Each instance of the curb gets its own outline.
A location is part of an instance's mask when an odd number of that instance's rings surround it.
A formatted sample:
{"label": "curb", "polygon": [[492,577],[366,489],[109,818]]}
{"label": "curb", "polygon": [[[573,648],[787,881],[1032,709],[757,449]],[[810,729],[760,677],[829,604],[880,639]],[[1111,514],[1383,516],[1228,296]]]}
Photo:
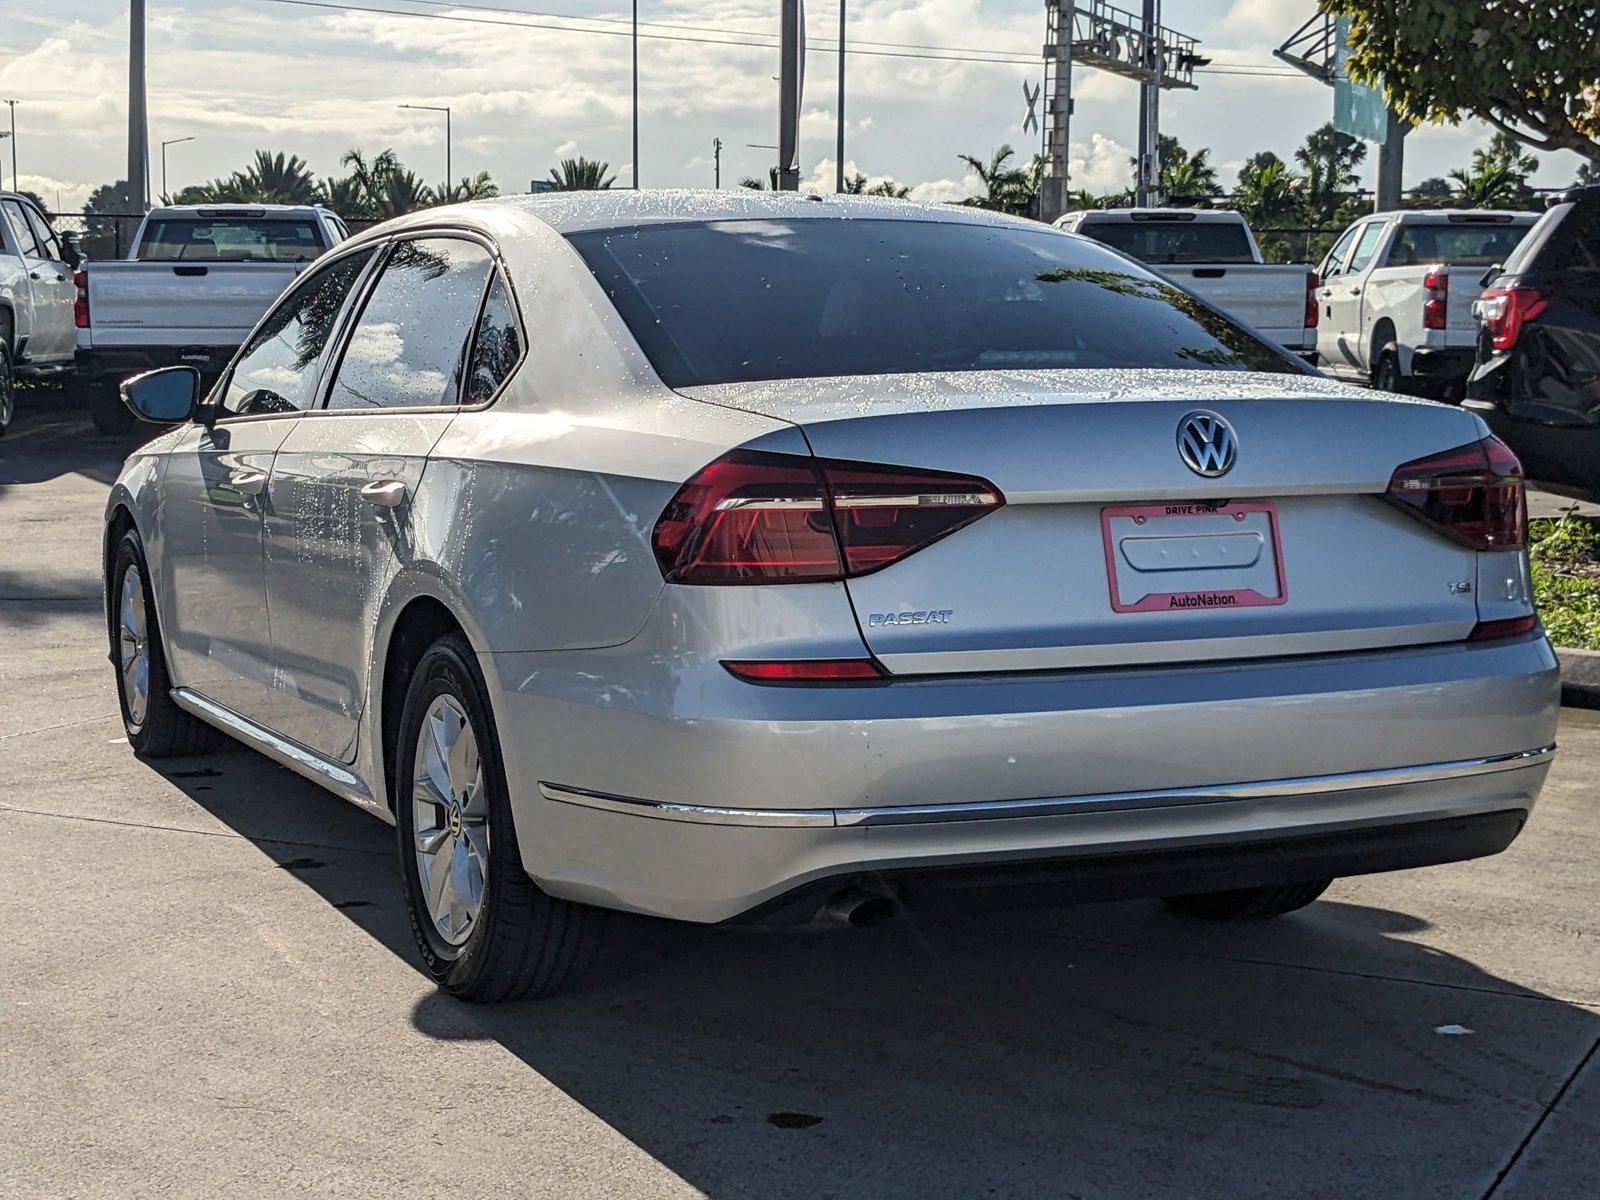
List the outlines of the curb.
{"label": "curb", "polygon": [[1559,662],[1562,686],[1561,697],[1563,705],[1600,710],[1600,651],[1557,648],[1556,653]]}

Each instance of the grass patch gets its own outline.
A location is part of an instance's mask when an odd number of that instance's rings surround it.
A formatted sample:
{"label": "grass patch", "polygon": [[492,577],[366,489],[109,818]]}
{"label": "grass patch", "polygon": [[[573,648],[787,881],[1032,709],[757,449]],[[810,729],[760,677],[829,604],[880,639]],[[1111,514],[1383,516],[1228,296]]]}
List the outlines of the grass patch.
{"label": "grass patch", "polygon": [[1600,650],[1600,537],[1591,521],[1568,513],[1559,518],[1543,518],[1530,521],[1530,547],[1536,603],[1548,636],[1555,645],[1570,648]]}

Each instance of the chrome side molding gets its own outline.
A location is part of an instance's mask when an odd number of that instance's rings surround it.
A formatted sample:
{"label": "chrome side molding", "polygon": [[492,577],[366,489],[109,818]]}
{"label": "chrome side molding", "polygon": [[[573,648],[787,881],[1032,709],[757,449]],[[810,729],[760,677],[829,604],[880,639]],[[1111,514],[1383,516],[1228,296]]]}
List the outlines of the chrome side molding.
{"label": "chrome side molding", "polygon": [[630,815],[706,824],[791,828],[856,827],[1051,816],[1114,809],[1152,808],[1218,802],[1269,799],[1385,787],[1412,785],[1500,773],[1548,763],[1557,751],[1555,742],[1546,746],[1514,753],[1452,762],[1194,788],[1165,789],[1057,797],[870,808],[814,809],[741,809],[661,802],[620,796],[541,781],[540,790],[546,800]]}
{"label": "chrome side molding", "polygon": [[345,799],[366,808],[379,808],[366,783],[346,766],[328,759],[185,687],[174,687],[170,693],[173,700],[179,707],[212,725],[307,779],[328,789]]}

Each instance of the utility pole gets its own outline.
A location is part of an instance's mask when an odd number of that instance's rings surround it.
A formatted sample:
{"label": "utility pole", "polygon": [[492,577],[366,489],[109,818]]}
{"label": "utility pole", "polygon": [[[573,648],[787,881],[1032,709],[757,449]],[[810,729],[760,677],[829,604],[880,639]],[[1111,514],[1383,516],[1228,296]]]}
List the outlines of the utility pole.
{"label": "utility pole", "polygon": [[129,84],[128,117],[128,191],[130,200],[142,207],[148,205],[148,140],[145,75],[145,0],[130,0]]}
{"label": "utility pole", "polygon": [[11,143],[11,167],[14,191],[20,189],[20,182],[17,163],[15,108],[17,103],[16,99],[9,99],[4,102],[10,107],[10,127],[8,136]]}
{"label": "utility pole", "polygon": [[445,115],[446,129],[446,165],[445,186],[447,190],[453,188],[452,134],[451,111],[450,106],[438,106],[422,105],[405,103],[397,106],[402,109],[441,112]]}
{"label": "utility pole", "polygon": [[800,0],[781,0],[779,128],[779,154],[776,184],[779,191],[797,191],[799,182],[798,141],[798,124],[803,83],[804,55],[803,19]]}
{"label": "utility pole", "polygon": [[639,190],[639,117],[638,0],[633,0],[632,11],[632,164],[633,186],[635,190]]}
{"label": "utility pole", "polygon": [[838,161],[834,169],[834,190],[839,193],[845,191],[845,0],[838,0],[838,146],[833,155]]}
{"label": "utility pole", "polygon": [[166,150],[169,145],[178,144],[195,140],[193,135],[179,138],[161,141],[161,177],[162,183],[161,192],[164,203],[169,193],[167,179],[167,159]]}
{"label": "utility pole", "polygon": [[714,187],[720,190],[720,161],[722,146],[722,142],[720,137],[714,137],[713,141],[714,157]]}
{"label": "utility pole", "polygon": [[1160,183],[1161,173],[1159,127],[1159,99],[1162,64],[1165,48],[1160,33],[1158,0],[1143,0],[1142,25],[1143,64],[1150,74],[1140,87],[1138,156],[1139,160],[1138,178],[1136,182],[1136,205],[1143,207],[1159,205],[1162,201]]}
{"label": "utility pole", "polygon": [[1393,110],[1389,109],[1386,116],[1387,122],[1386,138],[1379,146],[1374,211],[1380,213],[1401,209],[1403,192],[1402,176],[1403,170],[1404,139],[1412,127],[1409,123],[1397,118]]}

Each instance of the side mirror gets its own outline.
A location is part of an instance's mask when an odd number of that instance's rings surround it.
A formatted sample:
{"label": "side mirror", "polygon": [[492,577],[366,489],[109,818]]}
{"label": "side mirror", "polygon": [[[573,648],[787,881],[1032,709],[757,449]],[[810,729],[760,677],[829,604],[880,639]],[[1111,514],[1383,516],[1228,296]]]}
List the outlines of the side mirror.
{"label": "side mirror", "polygon": [[1487,269],[1484,274],[1480,277],[1479,286],[1483,288],[1487,288],[1493,279],[1503,271],[1504,263],[1496,263]]}
{"label": "side mirror", "polygon": [[123,401],[134,414],[145,421],[162,424],[175,424],[190,420],[198,409],[201,391],[199,371],[194,367],[176,366],[151,371],[126,380],[120,385],[120,394]]}
{"label": "side mirror", "polygon": [[60,235],[60,239],[66,264],[75,271],[82,265],[83,259],[80,236],[76,231],[70,231]]}

